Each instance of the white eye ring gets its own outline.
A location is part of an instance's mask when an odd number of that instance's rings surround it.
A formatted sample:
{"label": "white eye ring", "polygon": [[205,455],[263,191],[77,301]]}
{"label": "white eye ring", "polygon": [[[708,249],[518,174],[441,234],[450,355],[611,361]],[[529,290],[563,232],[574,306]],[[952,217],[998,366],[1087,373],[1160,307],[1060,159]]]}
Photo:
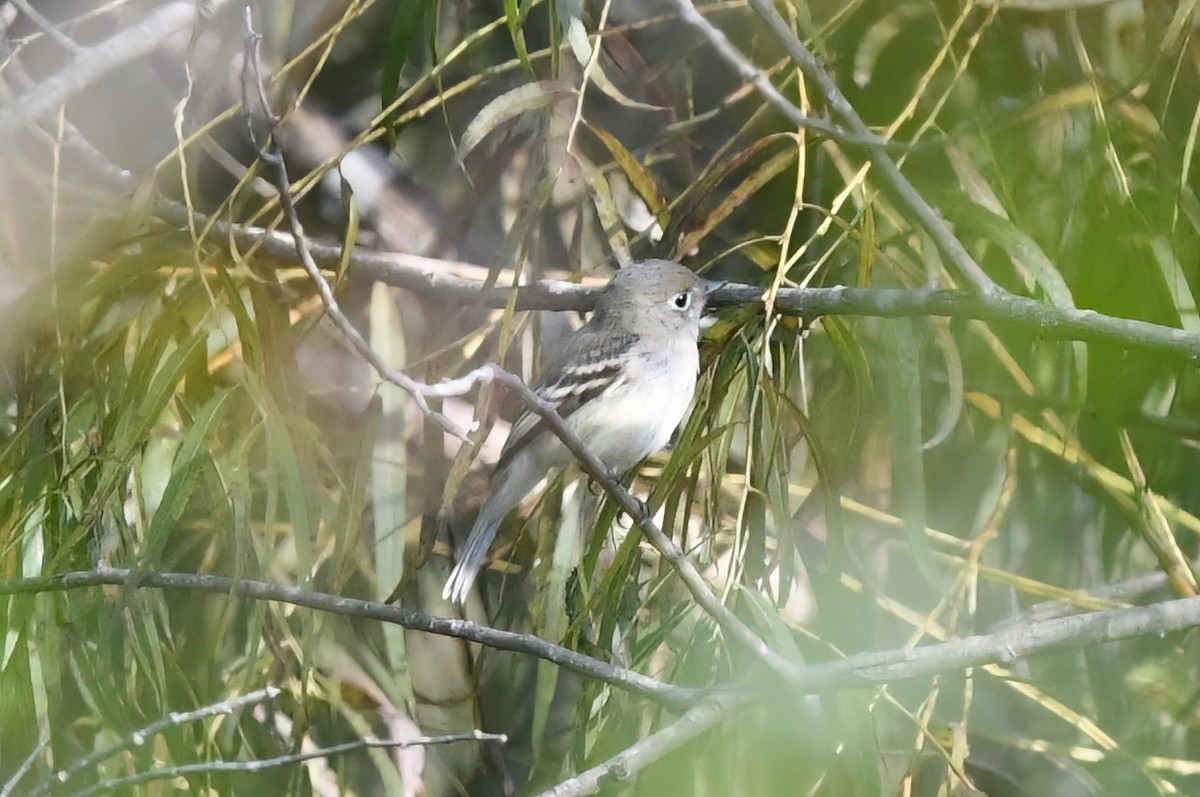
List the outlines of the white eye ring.
{"label": "white eye ring", "polygon": [[690,306],[692,297],[690,292],[683,292],[673,296],[670,301],[674,308],[680,310],[687,310]]}

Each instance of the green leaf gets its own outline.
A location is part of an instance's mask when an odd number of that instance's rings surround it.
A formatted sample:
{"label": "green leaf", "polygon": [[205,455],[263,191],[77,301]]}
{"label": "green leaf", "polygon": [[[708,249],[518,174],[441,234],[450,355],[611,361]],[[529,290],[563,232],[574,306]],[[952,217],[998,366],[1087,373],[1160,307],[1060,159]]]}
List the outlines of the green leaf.
{"label": "green leaf", "polygon": [[582,10],[580,0],[554,0],[553,4],[557,11],[557,17],[562,35],[567,41],[580,67],[584,69],[587,77],[607,96],[625,107],[643,110],[662,111],[659,107],[634,100],[623,93],[608,77],[599,61],[599,53],[595,52],[589,38],[581,16]]}
{"label": "green leaf", "polygon": [[211,455],[208,450],[234,391],[228,388],[218,393],[202,407],[185,434],[175,458],[171,475],[150,521],[139,559],[140,566],[150,568],[160,566],[159,556],[166,547],[189,502],[204,467],[211,464]]}
{"label": "green leaf", "polygon": [[522,27],[528,8],[527,4],[522,8],[518,6],[518,0],[505,0],[503,2],[507,26],[519,60],[527,75],[531,77],[535,75],[529,56]]}
{"label": "green leaf", "polygon": [[[396,0],[395,9],[382,68],[380,94],[383,109],[388,109],[400,95],[400,77],[405,64],[415,60],[414,44],[426,35],[426,27],[437,17],[430,12],[438,5],[434,0]],[[389,136],[394,136],[394,131],[389,127]]]}
{"label": "green leaf", "polygon": [[[1022,275],[1032,278],[1044,293],[1050,304],[1061,309],[1074,309],[1075,305],[1070,289],[1058,269],[1032,237],[1018,227],[1010,220],[974,203],[954,203],[951,215],[961,235],[975,234],[996,242],[1005,252]],[[1082,402],[1087,393],[1088,351],[1086,343],[1075,341],[1070,344],[1073,358],[1073,398],[1078,402]]]}
{"label": "green leaf", "polygon": [[508,91],[489,102],[478,112],[468,125],[460,141],[457,156],[461,162],[478,146],[487,135],[503,124],[528,112],[550,106],[563,97],[574,95],[577,91],[567,84],[553,81],[540,81],[522,85]]}
{"label": "green leaf", "polygon": [[666,201],[652,176],[637,159],[618,139],[603,128],[585,122],[585,127],[593,133],[608,150],[614,161],[628,179],[630,184],[647,205],[658,221],[664,228],[668,225],[670,216]]}
{"label": "green leaf", "polygon": [[[408,514],[407,474],[409,467],[405,437],[398,424],[380,430],[374,445],[371,467],[372,500],[374,527],[376,578],[376,599],[385,600],[401,582],[405,569],[405,550],[404,527]],[[391,367],[402,368],[406,361],[406,332],[397,311],[392,289],[380,282],[372,287],[370,301],[370,341],[373,349]],[[390,624],[383,629],[386,662],[394,674],[405,670],[405,639],[403,629]],[[403,418],[408,395],[394,384],[382,383],[377,388],[383,418]]]}
{"label": "green leaf", "polygon": [[909,319],[896,319],[888,323],[886,337],[888,356],[886,366],[893,450],[892,457],[893,504],[904,525],[910,549],[919,571],[928,583],[940,591],[946,581],[936,567],[924,532],[927,526],[925,473],[922,445],[921,355],[916,322]]}
{"label": "green leaf", "polygon": [[622,268],[633,262],[628,239],[621,216],[607,179],[602,171],[584,158],[577,155],[575,159],[592,191],[593,204],[605,235],[616,260]]}

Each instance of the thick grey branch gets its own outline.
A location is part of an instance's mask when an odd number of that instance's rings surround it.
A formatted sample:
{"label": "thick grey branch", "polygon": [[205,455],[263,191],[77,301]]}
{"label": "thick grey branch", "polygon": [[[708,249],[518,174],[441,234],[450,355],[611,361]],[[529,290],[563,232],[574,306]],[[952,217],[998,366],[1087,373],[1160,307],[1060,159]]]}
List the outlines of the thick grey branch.
{"label": "thick grey branch", "polygon": [[232,595],[258,600],[269,600],[336,614],[368,618],[419,631],[467,640],[494,648],[532,655],[676,710],[682,710],[694,702],[700,691],[666,684],[634,671],[618,667],[533,636],[486,627],[462,619],[435,617],[410,608],[338,596],[290,586],[211,575],[183,573],[139,573],[126,569],[108,569],[96,571],[77,571],[39,578],[0,582],[0,594],[30,594],[81,589],[102,585],[126,585],[141,588],[177,589]]}
{"label": "thick grey branch", "polygon": [[[779,289],[774,307],[777,312],[811,319],[824,315],[848,315],[882,317],[914,317],[935,316],[1009,323],[1047,338],[1107,342],[1128,347],[1162,351],[1200,362],[1200,335],[1153,323],[1110,316],[1084,309],[1062,309],[1004,291],[985,296],[950,290],[850,288]],[[486,307],[503,308],[509,300],[511,288],[483,288],[482,282],[449,273],[454,270],[487,272],[483,267],[415,255],[358,249],[349,257],[353,274],[447,301],[469,302]],[[516,308],[523,310],[591,310],[600,287],[546,280],[517,288]],[[267,255],[292,263],[299,262],[294,237],[290,234],[216,220],[211,234],[214,241],[233,240],[241,247],[259,246]],[[763,304],[764,291],[760,287],[730,283],[713,294],[709,302],[715,307]],[[341,245],[309,240],[308,249],[317,264],[327,269],[337,268],[342,254]],[[187,224],[186,207],[161,197],[157,201],[157,215],[174,224]],[[195,214],[199,227],[209,223],[208,217]]]}
{"label": "thick grey branch", "polygon": [[[1065,649],[1181,631],[1200,626],[1200,597],[1161,602],[1148,606],[1106,610],[1040,621],[999,631],[917,648],[859,654],[840,661],[796,668],[789,685],[799,696],[953,672],[994,662],[1007,662]],[[692,708],[714,693],[666,684],[531,636],[489,628],[459,619],[434,617],[409,608],[336,596],[289,586],[210,575],[179,573],[135,573],[124,568],[99,571],[80,571],[35,578],[0,581],[0,595],[33,594],[109,585],[202,591],[291,604],[342,615],[357,616],[392,623],[415,630],[474,641],[490,647],[533,655],[676,710]],[[765,681],[755,686],[771,695],[778,682]]]}
{"label": "thick grey branch", "polygon": [[1200,597],[1173,600],[1147,606],[1106,610],[1035,622],[994,632],[917,648],[856,655],[841,661],[809,667],[795,683],[802,692],[838,690],[854,685],[880,684],[898,680],[930,676],[996,662],[1009,662],[1058,650],[1107,643],[1136,637],[1181,631],[1200,626]]}

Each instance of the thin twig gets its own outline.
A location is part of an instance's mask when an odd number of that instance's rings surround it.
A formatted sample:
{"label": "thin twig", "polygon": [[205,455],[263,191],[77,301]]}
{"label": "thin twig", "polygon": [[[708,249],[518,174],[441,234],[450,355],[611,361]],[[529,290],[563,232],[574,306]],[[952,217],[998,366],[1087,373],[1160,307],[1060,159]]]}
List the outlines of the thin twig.
{"label": "thin twig", "polygon": [[26,0],[11,0],[14,6],[18,9],[37,27],[52,40],[71,53],[77,55],[82,52],[83,48],[38,11]]}
{"label": "thin twig", "polygon": [[605,786],[629,780],[647,766],[692,740],[730,714],[737,705],[746,701],[731,694],[717,694],[703,700],[677,720],[634,744],[606,761],[567,780],[542,793],[539,797],[578,797],[597,793]]}
{"label": "thin twig", "polygon": [[362,749],[379,748],[395,749],[422,746],[444,745],[468,741],[492,741],[507,742],[507,737],[503,734],[475,732],[432,737],[422,737],[406,741],[392,740],[358,740],[300,753],[282,755],[271,758],[245,761],[211,761],[160,768],[102,781],[85,790],[73,794],[72,797],[89,797],[96,794],[110,793],[124,787],[152,781],[168,780],[189,775],[222,772],[255,772],[270,768],[292,765],[315,759],[328,757]]}
{"label": "thin twig", "polygon": [[[314,258],[291,194],[291,184],[274,129],[277,122],[270,108],[259,66],[259,44],[262,37],[251,28],[250,10],[247,6],[247,25],[245,65],[257,88],[262,109],[272,128],[264,144],[258,143],[250,113],[250,103],[244,97],[243,106],[250,139],[258,146],[260,159],[273,171],[283,214],[291,230],[295,254],[315,285],[329,317],[356,350],[382,377],[410,394],[418,408],[447,432],[460,439],[467,440],[467,433],[448,417],[429,406],[427,398],[464,394],[489,377],[487,369],[481,368],[459,379],[430,385],[417,381],[402,371],[391,367],[377,354],[343,312]],[[248,82],[243,79],[243,92]]]}
{"label": "thin twig", "polygon": [[50,734],[46,733],[13,774],[0,790],[0,797],[10,797],[19,782],[30,770],[37,759],[50,743]]}
{"label": "thin twig", "polygon": [[[933,209],[901,172],[887,152],[887,143],[872,133],[812,54],[798,39],[768,0],[750,0],[751,5],[763,16],[801,71],[814,83],[833,113],[845,123],[850,133],[861,138],[859,142],[886,185],[928,233],[942,252],[981,295],[988,296],[1001,290],[974,260],[937,211]],[[733,46],[725,35],[701,14],[691,0],[673,0],[681,17],[703,34],[715,51],[745,80],[751,83],[762,96],[791,122],[800,127],[809,117],[774,87],[755,65]]]}
{"label": "thin twig", "polygon": [[0,113],[0,135],[39,120],[54,112],[70,99],[122,65],[142,57],[160,47],[163,40],[195,23],[202,8],[210,16],[218,13],[234,0],[209,0],[205,4],[166,3],[142,20],[124,29],[105,40],[88,47],[56,73],[39,83],[37,90],[24,93],[6,105]]}
{"label": "thin twig", "polygon": [[[231,714],[246,707],[273,699],[282,692],[279,688],[269,685],[261,689],[187,712],[174,712],[134,732],[115,745],[88,755],[74,763],[69,768],[56,772],[54,778],[58,783],[66,783],[77,773],[85,769],[90,769],[128,749],[144,746],[158,734],[170,728],[219,714]],[[37,797],[50,791],[53,783],[42,783],[29,796]]]}
{"label": "thin twig", "polygon": [[230,595],[257,600],[274,601],[340,615],[372,619],[419,631],[465,640],[498,649],[531,655],[674,710],[682,711],[694,703],[703,691],[663,683],[633,670],[625,669],[529,635],[496,629],[455,618],[437,617],[406,607],[333,595],[291,586],[205,574],[136,572],[126,569],[107,569],[92,571],[80,571],[39,578],[0,582],[0,595],[66,591],[105,585],[121,585],[137,588],[176,589]]}

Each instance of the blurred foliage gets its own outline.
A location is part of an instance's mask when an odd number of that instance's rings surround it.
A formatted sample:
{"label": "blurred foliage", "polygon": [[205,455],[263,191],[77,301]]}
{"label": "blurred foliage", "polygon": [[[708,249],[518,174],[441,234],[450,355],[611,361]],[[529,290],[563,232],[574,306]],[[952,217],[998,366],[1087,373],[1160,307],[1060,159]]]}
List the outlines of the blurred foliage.
{"label": "blurred foliage", "polygon": [[[171,199],[219,220],[288,229],[246,130],[264,120],[240,108],[242,10],[228,5],[153,54],[124,63],[53,117],[7,141],[0,258],[6,276],[0,452],[0,577],[7,580],[103,567],[217,573],[450,612],[437,598],[455,540],[484,492],[489,427],[502,436],[517,404],[490,391],[441,405],[466,426],[475,411],[484,428],[461,450],[372,372],[329,325],[307,276],[264,250],[154,216]],[[940,319],[792,318],[750,307],[726,310],[704,341],[696,408],[671,449],[644,464],[634,484],[727,604],[783,656],[812,662],[960,637],[1045,616],[1193,594],[1200,520],[1200,389],[1192,363],[1136,348],[1043,339],[1033,327]],[[963,287],[904,208],[877,187],[861,146],[791,128],[662,1],[309,2],[255,4],[268,84],[301,211],[313,237],[426,256],[437,267],[483,280],[602,275],[626,260],[665,255],[765,292],[796,286]],[[0,781],[13,793],[83,794],[110,779],[188,762],[253,761],[359,738],[397,738],[407,717],[427,736],[479,727],[510,734],[508,745],[461,744],[393,754],[379,749],[259,771],[200,772],[118,792],[413,794],[535,793],[603,761],[678,718],[640,698],[527,658],[291,606],[130,586],[5,597],[0,682]],[[1200,205],[1193,165],[1200,122],[1195,3],[1017,0],[803,0],[778,6],[916,186],[997,284],[1041,301],[1200,332]],[[1200,793],[1200,661],[1194,632],[1150,637],[808,699],[776,688],[609,793],[669,795],[1159,795]],[[508,523],[468,618],[537,635],[672,683],[698,687],[767,682],[751,655],[725,637],[607,500],[565,478]],[[386,361],[428,382],[498,360],[532,377],[540,346],[566,323],[368,283],[349,270],[332,275],[343,307]],[[156,3],[44,8],[58,36],[9,3],[0,76],[15,96],[43,90],[76,53],[135,25]],[[826,105],[759,17],[741,2],[700,8],[805,113],[821,117]],[[210,705],[270,684],[284,689],[273,703],[170,729],[57,781],[56,774],[174,713]],[[126,170],[126,183],[104,185],[97,157]]]}

